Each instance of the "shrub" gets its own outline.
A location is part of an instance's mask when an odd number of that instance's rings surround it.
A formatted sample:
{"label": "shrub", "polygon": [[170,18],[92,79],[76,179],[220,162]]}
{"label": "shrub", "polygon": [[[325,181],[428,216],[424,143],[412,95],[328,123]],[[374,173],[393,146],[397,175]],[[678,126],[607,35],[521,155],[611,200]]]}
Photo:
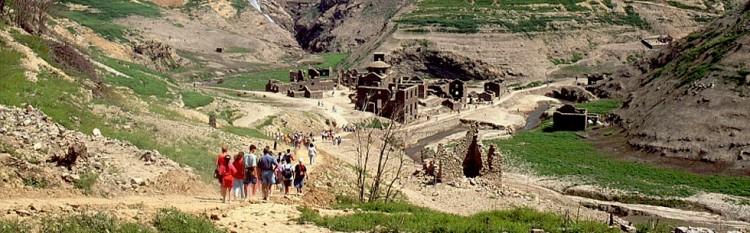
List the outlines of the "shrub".
{"label": "shrub", "polygon": [[60,65],[67,70],[73,70],[81,73],[87,76],[96,84],[95,93],[100,93],[103,86],[103,81],[97,74],[94,66],[89,59],[72,46],[66,42],[60,43],[56,42],[52,42],[50,46],[52,51],[53,57],[56,63]]}
{"label": "shrub", "polygon": [[199,217],[182,212],[176,209],[162,209],[158,213],[154,221],[154,225],[161,233],[224,233],[225,231],[217,228],[208,219]]}
{"label": "shrub", "polygon": [[25,233],[30,232],[29,228],[26,226],[18,222],[13,222],[5,220],[0,220],[0,233]]}
{"label": "shrub", "polygon": [[550,213],[542,213],[531,209],[523,208],[505,211],[493,211],[480,213],[470,216],[462,216],[440,212],[400,202],[395,202],[381,203],[351,203],[340,207],[357,209],[353,214],[336,216],[322,216],[314,210],[304,207],[299,208],[302,214],[298,221],[302,223],[309,222],[337,231],[351,232],[362,231],[370,231],[376,228],[381,228],[385,232],[528,232],[533,228],[541,228],[549,232],[619,232],[615,229],[610,229],[603,224],[587,221],[571,221]]}
{"label": "shrub", "polygon": [[15,0],[11,2],[14,13],[13,21],[20,27],[26,31],[26,32],[38,35],[43,34],[46,28],[47,13],[55,1],[49,0]]}
{"label": "shrub", "polygon": [[92,192],[92,188],[93,186],[96,182],[98,178],[98,174],[92,171],[88,171],[86,172],[85,172],[80,175],[80,179],[75,182],[74,185],[77,188],[83,190],[85,194],[89,194]]}
{"label": "shrub", "polygon": [[98,213],[94,215],[82,215],[53,219],[49,219],[42,221],[41,232],[72,233],[98,233],[102,232],[119,233],[144,233],[155,232],[147,227],[142,225],[130,223],[123,223],[108,215],[103,213]]}

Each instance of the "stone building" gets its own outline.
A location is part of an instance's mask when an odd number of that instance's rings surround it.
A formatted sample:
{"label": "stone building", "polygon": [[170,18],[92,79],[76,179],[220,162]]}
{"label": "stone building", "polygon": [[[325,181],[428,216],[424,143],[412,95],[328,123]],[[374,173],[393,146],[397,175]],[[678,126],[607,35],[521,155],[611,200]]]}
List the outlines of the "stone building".
{"label": "stone building", "polygon": [[[289,83],[284,83],[278,80],[270,79],[266,85],[265,89],[267,92],[280,93],[286,93],[288,97],[303,98],[317,98],[315,99],[323,98],[323,92],[325,91],[334,90],[337,84],[334,80],[327,79],[325,80],[321,79],[321,71],[318,69],[309,68],[307,74],[306,78],[302,70],[292,71],[289,72]],[[328,70],[323,72],[329,72]]]}
{"label": "stone building", "polygon": [[496,96],[494,92],[490,91],[485,91],[485,92],[478,94],[478,99],[481,101],[487,102],[491,102],[495,97]]}
{"label": "stone building", "polygon": [[493,93],[494,97],[500,97],[507,92],[507,90],[502,83],[504,81],[500,80],[492,80],[494,81],[489,81],[484,83],[484,91],[487,93]]}
{"label": "stone building", "polygon": [[468,95],[467,89],[464,81],[456,79],[452,80],[449,84],[449,93],[453,100],[463,102],[461,103],[466,103],[466,102]]}
{"label": "stone building", "polygon": [[367,67],[368,73],[358,77],[356,83],[355,107],[359,110],[375,113],[377,115],[393,119],[402,122],[407,122],[416,119],[418,111],[419,85],[415,85],[411,83],[404,84],[392,77],[389,71],[390,65],[384,62],[384,54],[376,53],[372,63]]}
{"label": "stone building", "polygon": [[463,108],[463,103],[459,101],[451,100],[453,99],[445,99],[441,104],[446,107],[452,110],[453,111],[458,111]]}
{"label": "stone building", "polygon": [[398,82],[402,85],[407,86],[416,86],[417,88],[417,94],[418,98],[422,99],[427,98],[428,93],[427,90],[427,83],[424,79],[417,77],[402,77],[400,81]]}
{"label": "stone building", "polygon": [[450,93],[449,86],[449,82],[446,81],[448,80],[439,80],[428,85],[428,94],[436,96],[442,98],[449,98]]}
{"label": "stone building", "polygon": [[585,130],[588,124],[587,109],[582,109],[576,108],[572,105],[566,104],[555,111],[553,115],[553,125],[554,129],[559,130],[574,131]]}

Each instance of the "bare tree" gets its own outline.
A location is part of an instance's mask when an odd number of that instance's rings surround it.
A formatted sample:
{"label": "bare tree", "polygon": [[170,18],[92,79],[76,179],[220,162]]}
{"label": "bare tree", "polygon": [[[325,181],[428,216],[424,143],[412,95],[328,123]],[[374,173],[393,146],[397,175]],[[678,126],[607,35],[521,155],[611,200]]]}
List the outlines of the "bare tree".
{"label": "bare tree", "polygon": [[[357,144],[356,149],[358,155],[357,166],[357,177],[358,197],[361,202],[382,200],[387,201],[391,201],[396,193],[393,188],[395,184],[400,178],[404,166],[403,140],[397,136],[400,125],[397,121],[405,116],[402,106],[391,106],[394,111],[386,117],[384,122],[377,118],[360,123],[355,131],[355,135]],[[380,117],[384,117],[385,108],[391,103],[387,103],[379,109],[374,109]],[[371,96],[367,96],[361,109],[365,110]],[[369,166],[371,162],[376,162],[374,171],[370,171],[371,167]],[[398,164],[394,164],[394,158],[397,159]],[[382,141],[377,141],[376,138],[382,138]],[[375,121],[380,122],[380,124],[375,124]],[[372,127],[377,125],[380,127]]]}
{"label": "bare tree", "polygon": [[13,21],[21,28],[30,33],[40,35],[46,30],[46,24],[47,14],[54,2],[54,0],[15,0],[11,2],[14,13]]}

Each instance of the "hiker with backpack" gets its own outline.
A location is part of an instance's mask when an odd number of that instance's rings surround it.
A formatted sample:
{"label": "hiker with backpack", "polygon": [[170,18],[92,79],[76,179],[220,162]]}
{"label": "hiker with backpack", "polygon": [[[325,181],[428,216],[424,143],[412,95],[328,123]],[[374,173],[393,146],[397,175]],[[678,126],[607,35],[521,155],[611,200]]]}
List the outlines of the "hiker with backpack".
{"label": "hiker with backpack", "polygon": [[283,162],[281,170],[281,174],[283,179],[284,194],[286,197],[289,193],[289,187],[291,186],[294,173],[293,168],[291,164],[291,160],[287,159],[283,161]]}
{"label": "hiker with backpack", "polygon": [[[257,169],[257,161],[258,159],[256,155],[255,155],[257,148],[254,144],[249,147],[249,153],[245,153],[243,160],[245,168],[244,191],[246,199],[249,199],[250,196],[255,197],[257,189],[257,183],[258,178]],[[251,186],[251,193],[248,193],[248,186]]]}
{"label": "hiker with backpack", "polygon": [[301,158],[299,161],[298,159],[298,163],[294,168],[294,179],[293,184],[297,191],[297,194],[302,194],[302,187],[303,189],[306,173],[306,168]]}
{"label": "hiker with backpack", "polygon": [[231,200],[231,190],[236,170],[232,164],[230,156],[226,155],[222,160],[222,164],[218,167],[217,172],[220,178],[221,182],[221,194],[223,199],[223,203],[229,203]]}
{"label": "hiker with backpack", "polygon": [[286,161],[295,161],[295,158],[292,152],[291,153],[291,149],[287,149],[287,150],[282,159]]}

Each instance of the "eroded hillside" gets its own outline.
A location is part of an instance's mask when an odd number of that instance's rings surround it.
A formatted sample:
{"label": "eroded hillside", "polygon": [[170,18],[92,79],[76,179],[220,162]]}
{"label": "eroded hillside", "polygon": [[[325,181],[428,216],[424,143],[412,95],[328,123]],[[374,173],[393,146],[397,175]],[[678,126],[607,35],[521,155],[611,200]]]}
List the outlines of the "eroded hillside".
{"label": "eroded hillside", "polygon": [[736,168],[746,168],[750,159],[750,114],[750,97],[750,31],[750,11],[746,9],[738,13],[734,13],[713,22],[703,30],[691,34],[641,64],[640,67],[644,75],[636,74],[631,78],[623,78],[614,81],[628,89],[626,102],[619,114],[623,120],[622,124],[628,131],[629,143],[636,147],[666,156],[671,156],[718,163],[730,163]]}

